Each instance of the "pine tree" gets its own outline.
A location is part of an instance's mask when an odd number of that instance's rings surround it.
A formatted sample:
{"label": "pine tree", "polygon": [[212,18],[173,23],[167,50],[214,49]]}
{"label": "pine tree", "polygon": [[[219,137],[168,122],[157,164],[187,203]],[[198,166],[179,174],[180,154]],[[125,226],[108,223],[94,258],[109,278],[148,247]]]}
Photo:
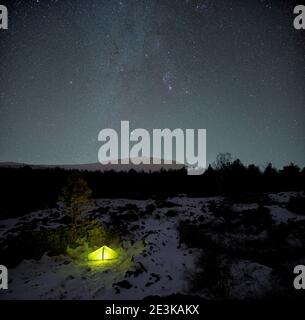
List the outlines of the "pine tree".
{"label": "pine tree", "polygon": [[72,225],[76,226],[79,221],[81,217],[82,212],[87,209],[94,207],[94,202],[91,197],[92,192],[87,183],[82,177],[81,175],[77,174],[73,174],[68,178],[67,183],[63,189],[61,194],[60,199],[64,207],[64,211],[67,216],[70,217]]}

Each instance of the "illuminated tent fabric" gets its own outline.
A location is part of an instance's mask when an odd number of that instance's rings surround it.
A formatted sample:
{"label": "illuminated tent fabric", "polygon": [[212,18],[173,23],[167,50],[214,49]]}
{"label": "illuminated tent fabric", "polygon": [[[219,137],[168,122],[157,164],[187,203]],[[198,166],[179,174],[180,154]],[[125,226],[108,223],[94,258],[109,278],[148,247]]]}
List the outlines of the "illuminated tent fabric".
{"label": "illuminated tent fabric", "polygon": [[117,252],[106,246],[104,246],[100,248],[93,252],[88,255],[88,260],[91,261],[104,261],[113,260],[117,259],[118,255]]}

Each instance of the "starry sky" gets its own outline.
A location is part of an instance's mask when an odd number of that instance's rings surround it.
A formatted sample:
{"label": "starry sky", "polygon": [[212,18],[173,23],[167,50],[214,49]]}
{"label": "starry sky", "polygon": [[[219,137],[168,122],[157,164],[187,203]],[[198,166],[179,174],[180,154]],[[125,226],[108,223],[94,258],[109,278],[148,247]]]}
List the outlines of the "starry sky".
{"label": "starry sky", "polygon": [[270,162],[279,167],[293,162],[301,166],[305,166],[305,31],[293,29],[293,8],[298,2],[286,0],[83,0],[1,0],[1,4],[6,4],[9,11],[9,31],[0,30],[0,161],[9,161],[38,164],[73,164],[97,162],[98,150],[101,144],[97,139],[99,131],[104,128],[113,128],[119,130],[121,120],[130,120],[132,128],[172,128],[207,128],[207,159],[210,164],[220,152],[229,152],[247,164],[252,163],[263,166]]}

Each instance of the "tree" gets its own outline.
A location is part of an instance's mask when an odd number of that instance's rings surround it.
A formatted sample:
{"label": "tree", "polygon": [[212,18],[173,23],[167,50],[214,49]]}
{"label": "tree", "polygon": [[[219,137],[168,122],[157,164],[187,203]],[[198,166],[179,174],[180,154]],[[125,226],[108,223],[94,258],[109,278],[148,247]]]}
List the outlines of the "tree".
{"label": "tree", "polygon": [[217,170],[222,170],[227,168],[231,165],[233,160],[232,157],[231,153],[221,153],[217,155],[216,160],[214,163],[214,168]]}
{"label": "tree", "polygon": [[277,176],[278,173],[276,169],[273,167],[272,163],[268,163],[268,164],[264,171],[264,175],[269,178],[273,178]]}
{"label": "tree", "polygon": [[91,198],[92,190],[88,187],[87,182],[83,179],[81,175],[77,174],[74,174],[68,177],[67,184],[63,187],[62,193],[60,197],[60,201],[62,201],[64,208],[65,213],[71,220],[72,225],[76,226],[77,223],[80,218],[82,212],[87,209],[94,207],[94,202]]}
{"label": "tree", "polygon": [[291,162],[289,166],[284,166],[282,170],[280,172],[282,183],[286,190],[289,191],[297,190],[300,188],[301,182],[300,168],[296,165],[292,163]]}
{"label": "tree", "polygon": [[213,165],[217,173],[216,178],[216,183],[218,191],[221,193],[225,192],[226,189],[227,191],[227,183],[229,183],[228,179],[229,175],[230,168],[232,164],[232,157],[230,153],[222,153],[218,155],[217,155],[215,163]]}

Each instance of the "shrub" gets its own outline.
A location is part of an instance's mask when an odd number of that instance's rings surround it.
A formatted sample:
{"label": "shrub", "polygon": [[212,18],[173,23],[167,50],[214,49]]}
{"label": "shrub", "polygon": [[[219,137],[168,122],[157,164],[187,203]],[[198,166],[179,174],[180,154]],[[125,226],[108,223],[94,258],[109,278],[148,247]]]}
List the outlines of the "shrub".
{"label": "shrub", "polygon": [[190,279],[190,288],[192,292],[197,292],[201,293],[205,292],[210,298],[215,299],[224,299],[229,298],[229,286],[228,286],[230,275],[230,271],[231,263],[225,256],[214,250],[210,250],[201,254],[196,263],[196,272],[192,273]]}
{"label": "shrub", "polygon": [[291,197],[288,203],[287,208],[289,210],[298,214],[300,214],[305,215],[305,198],[303,197]]}
{"label": "shrub", "polygon": [[119,237],[115,232],[111,232],[107,230],[101,225],[96,222],[89,223],[77,226],[73,225],[66,227],[60,227],[56,229],[49,229],[43,228],[38,231],[23,231],[17,236],[8,239],[1,243],[0,248],[0,263],[1,263],[10,267],[14,267],[21,263],[23,259],[32,259],[39,260],[46,252],[51,256],[66,254],[68,248],[75,248],[82,244],[87,243],[90,247],[95,248],[105,245],[117,244],[120,242]]}

